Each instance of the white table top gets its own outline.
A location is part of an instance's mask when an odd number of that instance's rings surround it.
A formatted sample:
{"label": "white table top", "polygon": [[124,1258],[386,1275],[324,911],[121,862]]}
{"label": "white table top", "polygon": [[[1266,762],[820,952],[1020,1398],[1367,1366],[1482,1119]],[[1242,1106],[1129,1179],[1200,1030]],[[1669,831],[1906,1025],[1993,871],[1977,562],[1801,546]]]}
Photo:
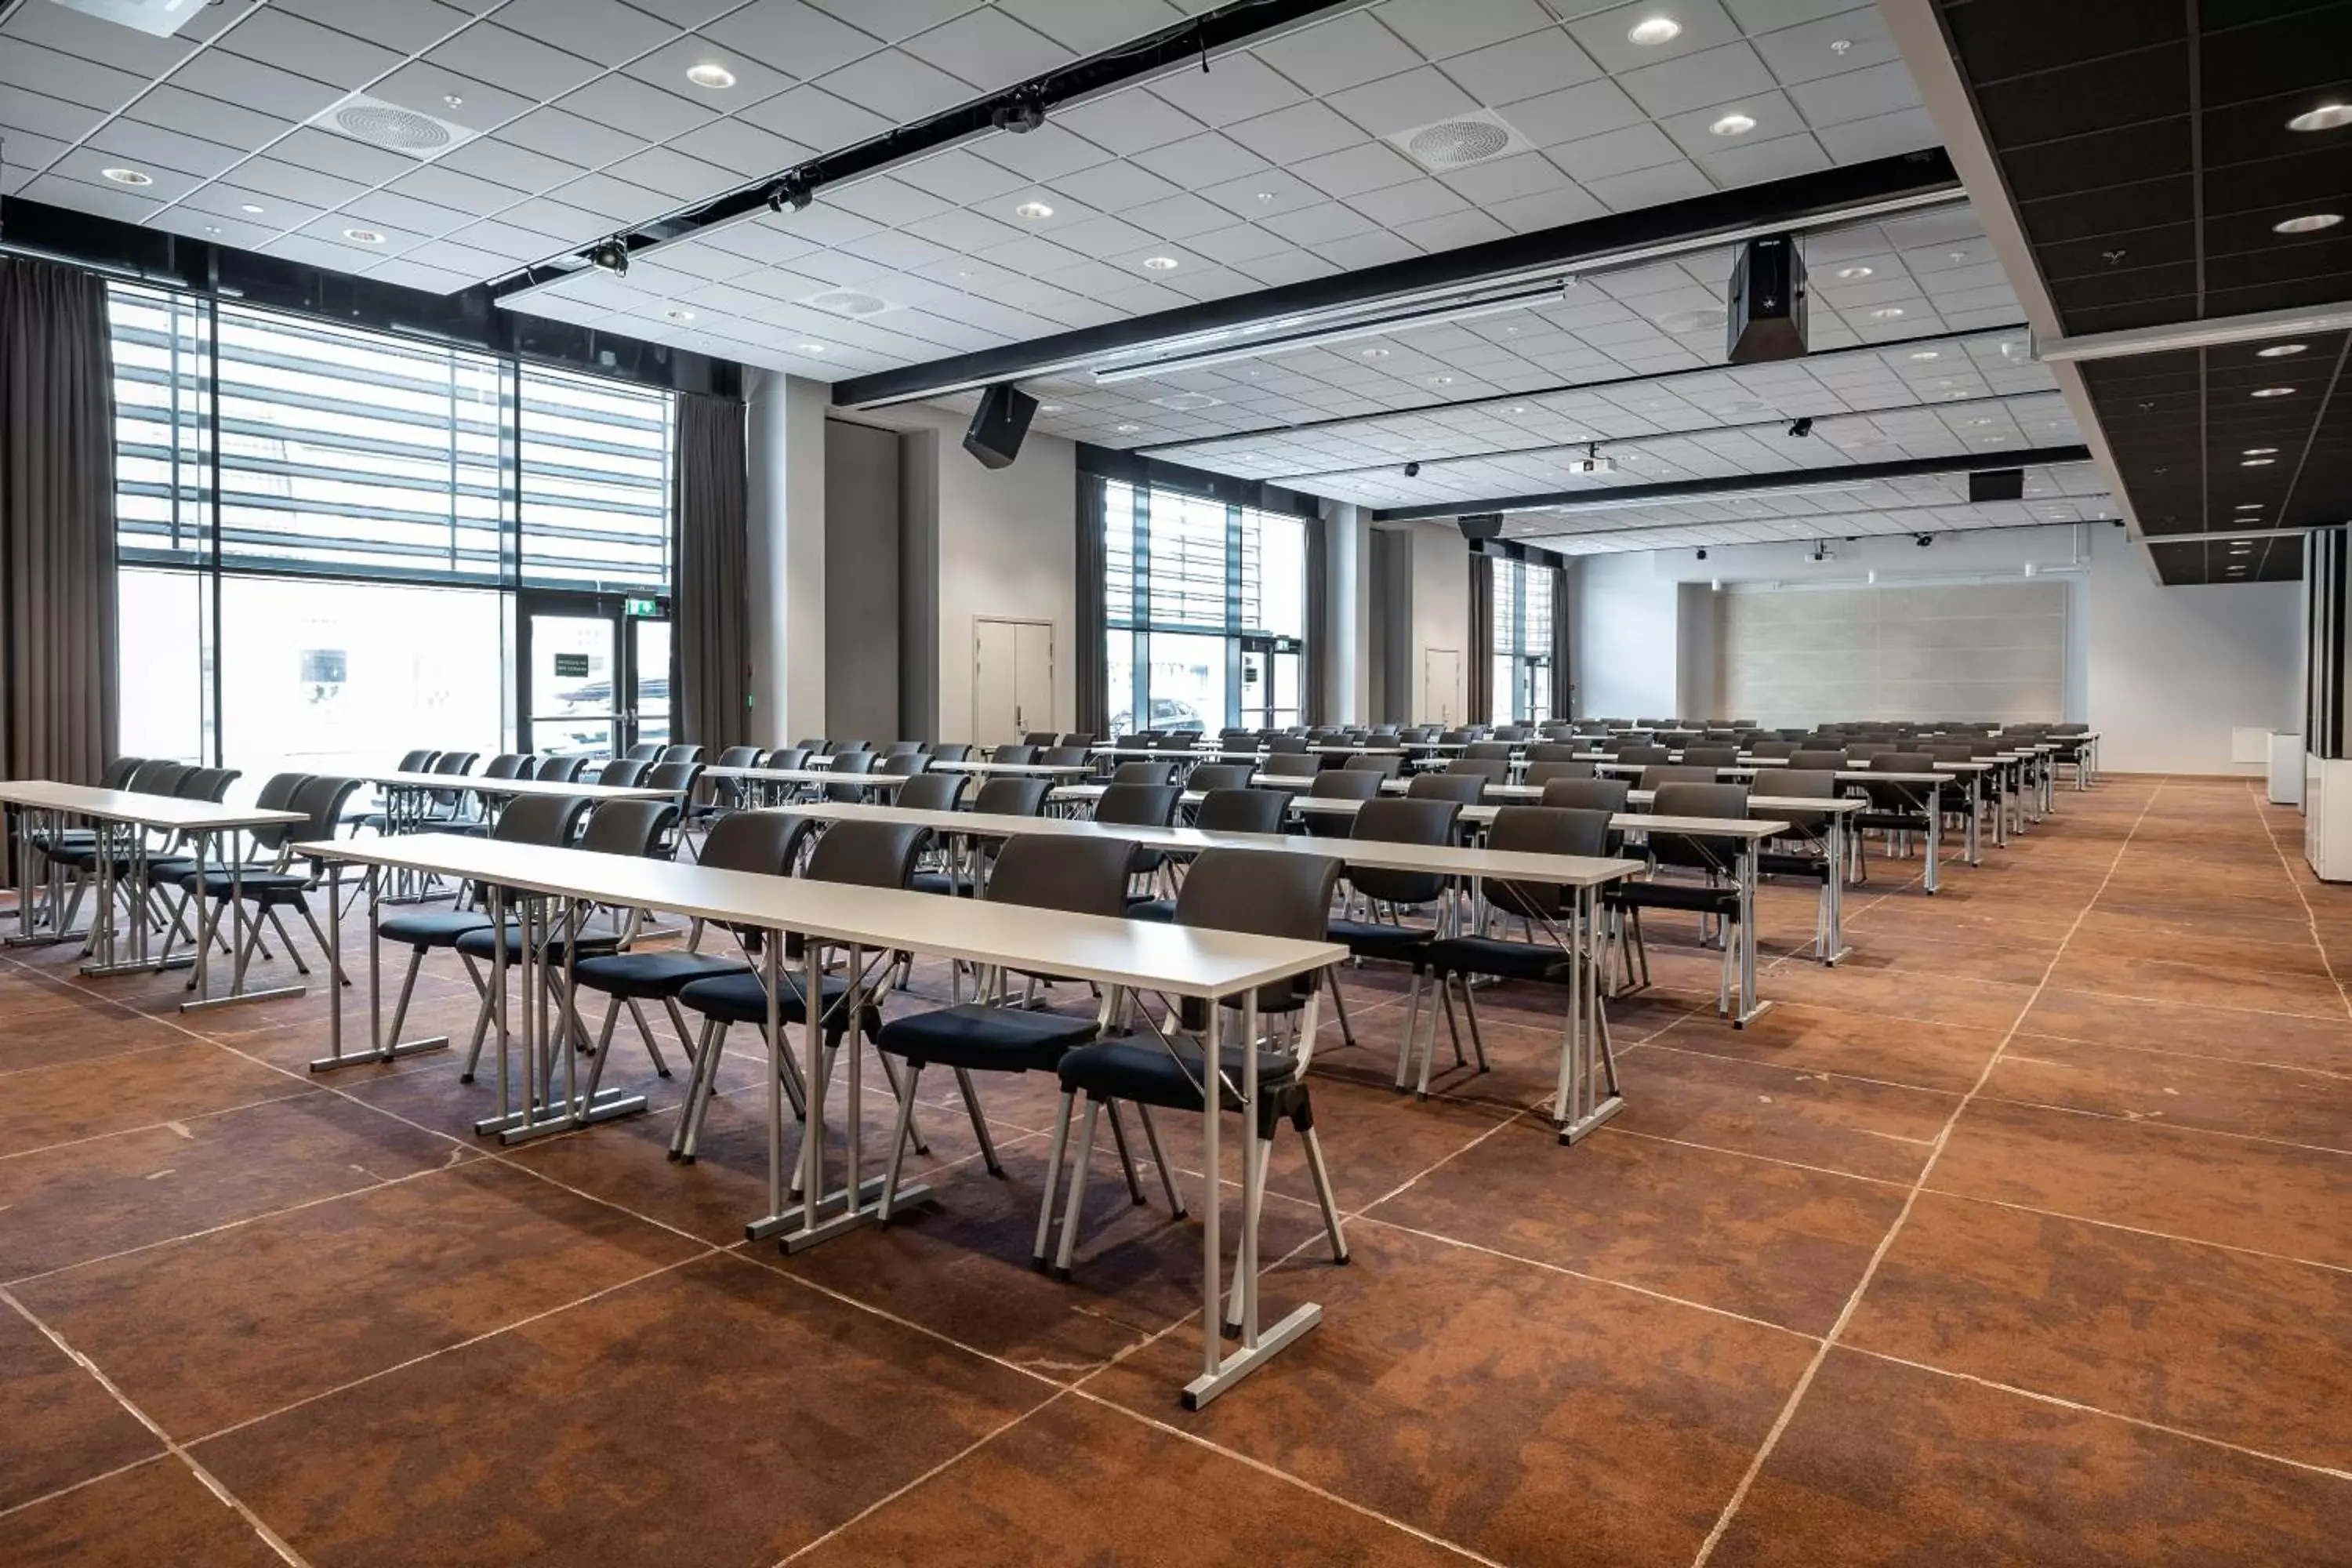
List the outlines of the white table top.
{"label": "white table top", "polygon": [[[1610,826],[1622,831],[1682,833],[1699,836],[1759,839],[1787,832],[1790,824],[1765,819],[1699,817],[1634,813],[1614,813]],[[1342,797],[1300,797],[1293,799],[1290,809],[1298,816],[1354,816],[1364,802]],[[1463,805],[1460,819],[1482,825],[1490,825],[1506,802]],[[1328,843],[1332,840],[1309,840]]]}
{"label": "white table top", "polygon": [[979,920],[970,900],[920,892],[821,882],[655,859],[437,834],[305,844],[299,852],[346,863],[423,871],[625,908],[653,908],[725,923],[800,933],[822,942],[919,952],[1191,996],[1224,996],[1327,966],[1347,956],[1341,946],[995,904]]}
{"label": "white table top", "polygon": [[842,785],[894,788],[905,783],[910,774],[834,773],[826,769],[805,768],[787,769],[713,766],[704,769],[706,777],[793,784]]}
{"label": "white table top", "polygon": [[635,786],[613,786],[580,782],[568,783],[530,779],[495,779],[472,775],[385,770],[352,772],[336,775],[394,788],[474,793],[508,798],[538,797],[581,797],[595,800],[635,800],[664,801],[675,799],[682,792]]}
{"label": "white table top", "polygon": [[[988,775],[1053,777],[1082,777],[1095,771],[1089,764],[1008,763],[980,760],[966,761],[935,761],[930,764],[933,771]],[[1172,758],[1176,753],[1160,753]]]}
{"label": "white table top", "polygon": [[158,795],[36,780],[0,783],[0,803],[75,814],[158,829],[201,832],[299,823],[307,820],[306,813],[247,806],[234,806]]}
{"label": "white table top", "polygon": [[1252,848],[1331,858],[1353,867],[1429,872],[1468,878],[1507,879],[1572,886],[1597,885],[1634,875],[1644,868],[1631,859],[1560,856],[1446,846],[1423,846],[1280,835],[1263,835],[1098,823],[1089,820],[957,812],[930,812],[895,807],[824,803],[788,809],[814,820],[884,820],[919,824],[940,832],[1007,837],[1042,834],[1075,837],[1112,837],[1145,847],[1189,856],[1213,847]]}

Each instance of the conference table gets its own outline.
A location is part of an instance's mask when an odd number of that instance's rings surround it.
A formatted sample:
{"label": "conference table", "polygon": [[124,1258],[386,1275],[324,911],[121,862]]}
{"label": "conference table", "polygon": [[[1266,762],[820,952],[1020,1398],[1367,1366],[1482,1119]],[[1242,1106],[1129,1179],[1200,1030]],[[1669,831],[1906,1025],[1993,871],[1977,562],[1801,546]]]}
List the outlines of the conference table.
{"label": "conference table", "polygon": [[1059,778],[1081,778],[1095,771],[1089,763],[1002,763],[985,760],[935,760],[929,764],[931,771],[966,773],[984,778],[994,776]]}
{"label": "conference table", "polygon": [[[247,988],[244,857],[234,838],[238,832],[302,824],[306,814],[46,781],[0,782],[0,805],[16,808],[16,896],[18,931],[10,946],[47,945],[71,939],[64,925],[69,915],[58,867],[42,849],[71,820],[87,819],[96,830],[91,922],[86,932],[84,975],[101,976],[193,967],[194,998],[180,1005],[186,1013],[234,1003],[303,994],[303,984],[257,990]],[[168,937],[161,952],[153,952],[148,921],[152,888],[144,837],[151,832],[170,834],[185,842],[198,868],[224,867],[230,874],[232,979],[227,993],[213,994],[209,954],[218,929],[218,900],[198,896],[192,954],[175,957]],[[36,902],[46,911],[47,934],[37,934]],[[131,912],[126,934],[117,910],[118,900]],[[227,855],[215,853],[223,834],[231,837]]]}
{"label": "conference table", "polygon": [[[493,950],[499,1114],[478,1123],[477,1131],[513,1142],[643,1110],[643,1097],[604,1095],[592,1079],[584,1096],[576,1079],[570,948],[551,961],[545,942],[555,905],[668,910],[717,924],[772,932],[761,950],[766,993],[768,1211],[747,1224],[747,1236],[798,1251],[877,1221],[881,1174],[866,1175],[860,1066],[848,1065],[845,1178],[827,1189],[822,1030],[803,1028],[805,1121],[797,1156],[797,1200],[787,1203],[781,973],[787,936],[803,939],[801,994],[819,998],[826,953],[846,950],[850,975],[863,975],[866,955],[909,952],[1018,972],[1050,973],[1122,991],[1207,1002],[1202,1059],[1221,1061],[1222,1001],[1237,997],[1244,1038],[1255,1037],[1257,988],[1327,969],[1346,957],[1345,947],[999,904],[975,921],[970,902],[932,894],[763,875],[656,859],[436,834],[300,844],[299,852],[324,859],[337,883],[344,865],[362,867],[372,882],[388,873],[466,879],[486,889],[494,929],[512,908],[522,938],[524,1100],[518,1108],[512,1093],[504,943]],[[1268,1327],[1259,1323],[1259,1162],[1244,1158],[1237,1259],[1240,1345],[1229,1351],[1223,1333],[1221,1094],[1203,1094],[1202,1370],[1181,1391],[1188,1408],[1204,1406],[1320,1321],[1320,1305],[1303,1303]],[[1240,1050],[1239,1102],[1255,1105],[1259,1092],[1259,1051]],[[370,941],[370,998],[381,1060],[379,962]],[[343,1054],[341,986],[329,1022],[332,1051]],[[561,968],[561,1019],[549,1019],[551,975]],[[892,1196],[900,1205],[929,1195],[922,1186],[900,1186]],[[890,810],[830,805],[807,815]],[[553,1100],[555,1059],[562,1061],[563,1099]]]}
{"label": "conference table", "polygon": [[[1573,891],[1568,931],[1546,933],[1577,962],[1555,1087],[1553,1121],[1559,1142],[1573,1145],[1622,1109],[1598,982],[1598,963],[1583,961],[1599,931],[1600,889],[1640,872],[1641,863],[1627,858],[1576,857],[1452,846],[1433,846],[1102,823],[1082,818],[1044,817],[824,803],[790,809],[815,821],[879,820],[920,826],[954,840],[1044,834],[1069,837],[1112,837],[1180,858],[1213,847],[1240,847],[1338,859],[1343,866],[1433,873],[1465,882],[1475,905],[1487,879],[1552,884]],[[1411,1019],[1398,1058],[1397,1088],[1403,1089],[1415,1031]],[[1436,1013],[1433,1005],[1430,1021],[1433,1048]]]}

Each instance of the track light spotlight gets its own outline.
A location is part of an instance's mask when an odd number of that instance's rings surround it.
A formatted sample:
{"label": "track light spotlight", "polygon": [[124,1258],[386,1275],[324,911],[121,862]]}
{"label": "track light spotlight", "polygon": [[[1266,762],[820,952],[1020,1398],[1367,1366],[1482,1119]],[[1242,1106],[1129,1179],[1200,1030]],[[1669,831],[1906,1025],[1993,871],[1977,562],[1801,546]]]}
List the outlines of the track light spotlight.
{"label": "track light spotlight", "polygon": [[1410,461],[1403,466],[1403,473],[1408,478],[1417,477],[1421,470],[1421,464],[1417,461]]}
{"label": "track light spotlight", "polygon": [[788,174],[777,182],[767,193],[766,200],[771,211],[780,214],[788,208],[796,211],[806,208],[813,200],[813,193],[805,180],[795,174]]}
{"label": "track light spotlight", "polygon": [[1033,90],[1015,93],[992,109],[991,123],[996,130],[1016,134],[1024,134],[1040,128],[1045,123],[1045,110],[1042,99]]}
{"label": "track light spotlight", "polygon": [[589,261],[595,267],[611,272],[617,276],[625,275],[628,265],[628,248],[625,240],[617,237],[596,244],[589,253]]}
{"label": "track light spotlight", "polygon": [[1705,561],[1708,559],[1708,552],[1706,547],[1698,547],[1696,552],[1696,558],[1699,561]]}
{"label": "track light spotlight", "polygon": [[1794,420],[1790,426],[1787,432],[1790,437],[1801,438],[1811,435],[1814,423],[1811,416],[1802,416]]}
{"label": "track light spotlight", "polygon": [[1915,536],[1915,543],[1917,547],[1924,548],[1929,547],[1933,542],[1933,534],[1923,532]]}

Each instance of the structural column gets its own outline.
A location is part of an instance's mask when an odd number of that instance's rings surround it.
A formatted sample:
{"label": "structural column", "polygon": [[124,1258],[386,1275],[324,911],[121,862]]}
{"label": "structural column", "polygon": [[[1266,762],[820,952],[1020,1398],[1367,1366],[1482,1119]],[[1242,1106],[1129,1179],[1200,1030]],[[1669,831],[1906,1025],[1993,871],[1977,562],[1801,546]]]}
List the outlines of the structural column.
{"label": "structural column", "polygon": [[752,742],[772,746],[825,731],[825,413],[830,396],[824,384],[772,372],[748,372],[750,483],[748,565]]}

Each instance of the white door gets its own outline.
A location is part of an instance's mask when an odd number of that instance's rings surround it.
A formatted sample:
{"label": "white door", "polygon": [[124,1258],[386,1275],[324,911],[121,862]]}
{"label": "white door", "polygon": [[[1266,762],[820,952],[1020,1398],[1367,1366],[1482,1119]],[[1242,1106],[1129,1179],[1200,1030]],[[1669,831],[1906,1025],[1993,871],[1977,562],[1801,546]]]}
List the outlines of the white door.
{"label": "white door", "polygon": [[1025,732],[1054,728],[1054,647],[1052,622],[975,617],[972,741],[982,747],[1018,742]]}
{"label": "white door", "polygon": [[1424,649],[1424,679],[1420,722],[1455,726],[1461,723],[1461,656],[1458,649],[1433,648]]}

